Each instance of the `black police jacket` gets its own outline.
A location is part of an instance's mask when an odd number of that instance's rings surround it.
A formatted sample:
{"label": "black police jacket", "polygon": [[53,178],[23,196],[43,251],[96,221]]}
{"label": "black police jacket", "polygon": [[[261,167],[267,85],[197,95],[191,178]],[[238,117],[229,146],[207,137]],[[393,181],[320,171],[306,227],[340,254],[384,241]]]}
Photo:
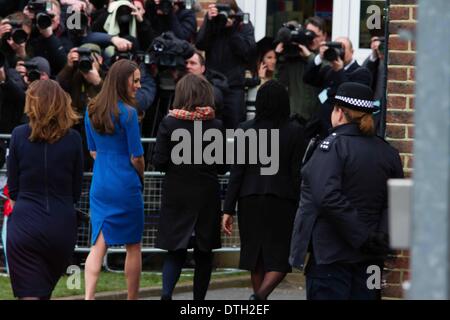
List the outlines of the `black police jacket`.
{"label": "black police jacket", "polygon": [[302,169],[302,181],[300,202],[295,221],[291,245],[290,264],[296,268],[303,269],[307,252],[312,250],[317,264],[329,264],[337,262],[350,263],[376,259],[381,257],[364,254],[360,249],[366,242],[371,232],[381,232],[388,233],[387,222],[387,180],[393,178],[403,178],[403,172],[399,152],[382,139],[376,136],[369,137],[362,134],[356,124],[346,124],[333,129],[331,135],[320,143],[309,160]]}

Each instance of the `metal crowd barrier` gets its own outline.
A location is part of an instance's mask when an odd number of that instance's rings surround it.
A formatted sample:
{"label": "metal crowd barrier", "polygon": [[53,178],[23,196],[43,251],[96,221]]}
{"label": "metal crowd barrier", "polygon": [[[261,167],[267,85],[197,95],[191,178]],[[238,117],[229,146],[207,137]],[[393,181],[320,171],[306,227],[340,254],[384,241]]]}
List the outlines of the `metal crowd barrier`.
{"label": "metal crowd barrier", "polygon": [[[142,242],[142,252],[148,253],[163,252],[155,247],[155,243],[160,213],[162,193],[162,186],[164,175],[158,172],[146,172],[144,180],[144,192],[143,190],[145,220],[144,225],[144,230]],[[91,244],[91,226],[89,221],[83,221],[78,228],[78,236],[75,251],[79,253],[89,252]],[[214,251],[219,252],[234,252],[240,250],[239,230],[236,219],[232,237],[222,235],[222,248]],[[84,176],[81,197],[79,202],[76,207],[88,216],[90,215],[89,198],[89,191],[93,173],[85,173]],[[229,179],[229,174],[219,177],[222,205],[224,200]],[[125,252],[125,247],[110,247],[107,253],[112,253]],[[3,223],[3,207],[4,199],[0,199],[0,230]],[[143,144],[155,143],[157,139],[151,138],[145,138],[141,140]],[[10,135],[0,134],[0,139],[6,140],[10,139]],[[3,246],[0,240],[0,256],[3,257]],[[0,170],[0,177],[6,175],[6,169]],[[0,271],[2,268],[2,263],[5,259],[0,259]],[[107,268],[107,257],[105,257],[105,265]]]}

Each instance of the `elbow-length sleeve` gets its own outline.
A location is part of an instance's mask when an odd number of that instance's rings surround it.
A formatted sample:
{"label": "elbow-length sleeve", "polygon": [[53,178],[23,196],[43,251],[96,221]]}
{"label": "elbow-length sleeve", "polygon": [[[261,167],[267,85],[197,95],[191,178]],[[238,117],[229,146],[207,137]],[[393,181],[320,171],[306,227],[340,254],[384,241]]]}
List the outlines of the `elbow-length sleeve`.
{"label": "elbow-length sleeve", "polygon": [[131,115],[125,125],[127,139],[128,145],[128,151],[130,156],[136,158],[140,157],[144,155],[144,151],[142,145],[140,135],[139,124],[137,115],[137,111],[135,109],[131,109]]}
{"label": "elbow-length sleeve", "polygon": [[90,123],[89,116],[87,111],[86,109],[85,118],[84,116],[85,125],[86,139],[89,152],[90,151],[96,151],[96,147],[95,142],[93,136],[92,128]]}

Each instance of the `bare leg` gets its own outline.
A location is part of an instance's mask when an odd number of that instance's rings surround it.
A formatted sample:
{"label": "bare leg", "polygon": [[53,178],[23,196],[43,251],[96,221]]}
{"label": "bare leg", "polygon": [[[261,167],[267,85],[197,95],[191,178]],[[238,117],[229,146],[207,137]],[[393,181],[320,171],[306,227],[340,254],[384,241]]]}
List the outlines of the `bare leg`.
{"label": "bare leg", "polygon": [[90,252],[87,258],[85,265],[85,300],[95,300],[95,294],[96,286],[101,270],[103,259],[106,253],[107,248],[102,232],[100,232],[96,242],[91,248]]}
{"label": "bare leg", "polygon": [[141,245],[139,244],[134,244],[128,245],[126,247],[127,252],[125,264],[125,274],[127,282],[128,296],[128,300],[138,300],[139,296],[140,275],[141,275],[142,266]]}

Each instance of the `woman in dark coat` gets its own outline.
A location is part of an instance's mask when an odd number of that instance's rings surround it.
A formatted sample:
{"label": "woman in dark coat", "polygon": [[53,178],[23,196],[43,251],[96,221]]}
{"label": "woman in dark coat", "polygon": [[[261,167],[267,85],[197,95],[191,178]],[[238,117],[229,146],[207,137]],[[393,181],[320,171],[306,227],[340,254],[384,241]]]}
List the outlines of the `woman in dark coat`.
{"label": "woman in dark coat", "polygon": [[[202,137],[205,130],[214,129],[223,135],[221,121],[215,119],[214,104],[214,96],[212,87],[203,76],[188,74],[178,82],[175,92],[174,107],[160,124],[153,160],[156,170],[166,173],[163,189],[161,212],[158,234],[156,243],[157,247],[168,251],[163,268],[163,285],[162,300],[171,300],[172,293],[178,280],[185,261],[188,248],[194,247],[195,270],[194,281],[194,300],[204,300],[209,284],[212,268],[212,250],[221,247],[220,234],[220,217],[221,213],[220,190],[218,175],[226,172],[226,166],[222,164],[206,164],[202,157],[206,144],[193,139]],[[180,144],[185,145],[187,149],[183,150],[183,161],[173,158],[180,155]],[[183,134],[182,142],[170,141],[175,137],[179,137],[180,129]]]}
{"label": "woman in dark coat", "polygon": [[240,269],[250,270],[254,292],[251,299],[266,299],[291,269],[288,262],[291,235],[298,202],[298,195],[300,183],[300,166],[305,148],[303,130],[297,121],[289,119],[290,112],[289,97],[285,88],[277,81],[271,80],[259,88],[256,100],[256,119],[244,123],[239,126],[246,131],[251,130],[269,129],[269,135],[274,134],[274,130],[279,130],[278,153],[273,144],[268,146],[267,150],[272,150],[272,157],[279,157],[279,164],[278,171],[272,175],[263,175],[261,169],[266,166],[245,164],[236,164],[232,166],[230,179],[224,207],[223,228],[226,234],[231,235],[236,202],[239,204],[238,209],[239,228],[241,241]]}
{"label": "woman in dark coat", "polygon": [[77,217],[73,206],[79,199],[81,192],[83,153],[80,134],[70,128],[76,123],[77,117],[71,107],[71,99],[54,80],[41,80],[32,83],[27,93],[25,111],[30,120],[29,124],[15,128],[12,135],[7,163],[8,184],[11,198],[15,203],[13,211],[8,221],[7,234],[7,257],[14,296],[20,299],[49,299],[54,288],[69,263],[75,247],[77,236]]}

